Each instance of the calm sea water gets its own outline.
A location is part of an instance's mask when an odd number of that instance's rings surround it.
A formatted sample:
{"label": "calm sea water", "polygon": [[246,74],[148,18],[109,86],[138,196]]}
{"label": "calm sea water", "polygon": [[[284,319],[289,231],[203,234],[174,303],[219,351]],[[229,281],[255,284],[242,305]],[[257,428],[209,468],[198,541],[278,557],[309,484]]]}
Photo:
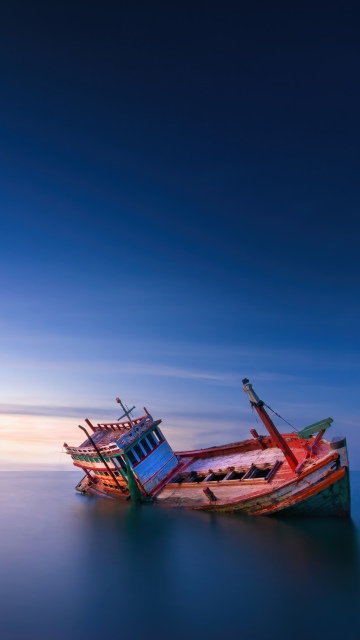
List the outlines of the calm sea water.
{"label": "calm sea water", "polygon": [[211,639],[240,638],[266,640],[284,638],[356,638],[360,631],[360,555],[359,536],[360,514],[360,471],[352,474],[353,520],[322,519],[294,520],[217,515],[126,504],[82,496],[74,492],[73,487],[80,476],[75,472],[24,472],[1,472],[0,597],[0,636],[2,640],[45,639],[91,640],[97,638],[121,638],[137,640],[141,638],[204,638]]}

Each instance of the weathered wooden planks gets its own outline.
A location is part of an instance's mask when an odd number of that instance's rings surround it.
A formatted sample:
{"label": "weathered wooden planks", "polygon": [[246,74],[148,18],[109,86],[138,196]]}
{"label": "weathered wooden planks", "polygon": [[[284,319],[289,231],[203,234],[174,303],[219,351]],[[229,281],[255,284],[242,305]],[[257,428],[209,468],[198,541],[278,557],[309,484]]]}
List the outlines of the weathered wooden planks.
{"label": "weathered wooden planks", "polygon": [[148,412],[141,418],[134,420],[126,412],[129,422],[99,423],[97,427],[91,426],[94,435],[78,447],[64,446],[78,467],[82,467],[87,475],[77,486],[77,490],[100,496],[128,499],[130,470],[141,500],[152,500],[159,506],[183,507],[203,510],[232,511],[248,515],[270,515],[275,513],[333,515],[347,514],[350,510],[350,496],[346,439],[334,438],[332,443],[323,439],[324,431],[331,424],[331,418],[316,423],[298,433],[280,434],[264,409],[265,404],[254,395],[249,399],[261,415],[267,414],[263,421],[270,435],[264,436],[252,430],[253,439],[204,449],[174,453],[159,428],[160,420],[155,421]]}

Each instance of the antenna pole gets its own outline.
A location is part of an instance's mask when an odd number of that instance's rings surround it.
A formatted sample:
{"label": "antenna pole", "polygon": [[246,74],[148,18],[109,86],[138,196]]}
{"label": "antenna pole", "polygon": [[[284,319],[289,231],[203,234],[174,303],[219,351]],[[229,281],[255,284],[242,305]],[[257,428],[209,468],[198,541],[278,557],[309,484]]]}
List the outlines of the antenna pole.
{"label": "antenna pole", "polygon": [[131,412],[135,407],[129,410],[127,410],[121,400],[117,396],[116,400],[117,404],[118,402],[122,408],[124,412],[124,414],[119,420],[126,416],[127,416],[128,419],[132,427],[134,427],[134,424],[130,415]]}

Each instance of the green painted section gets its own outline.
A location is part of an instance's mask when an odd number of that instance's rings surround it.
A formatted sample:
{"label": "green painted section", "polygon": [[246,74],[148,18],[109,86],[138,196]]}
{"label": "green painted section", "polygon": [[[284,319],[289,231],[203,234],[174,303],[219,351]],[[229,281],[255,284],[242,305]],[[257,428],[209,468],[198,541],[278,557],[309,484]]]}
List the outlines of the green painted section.
{"label": "green painted section", "polygon": [[124,456],[126,461],[126,471],[128,487],[132,501],[136,502],[141,501],[143,497],[138,485],[132,469],[125,453],[124,452]]}
{"label": "green painted section", "polygon": [[299,432],[299,437],[306,439],[307,439],[312,435],[319,432],[320,430],[324,430],[328,429],[333,421],[333,419],[329,417],[328,417],[305,428]]}

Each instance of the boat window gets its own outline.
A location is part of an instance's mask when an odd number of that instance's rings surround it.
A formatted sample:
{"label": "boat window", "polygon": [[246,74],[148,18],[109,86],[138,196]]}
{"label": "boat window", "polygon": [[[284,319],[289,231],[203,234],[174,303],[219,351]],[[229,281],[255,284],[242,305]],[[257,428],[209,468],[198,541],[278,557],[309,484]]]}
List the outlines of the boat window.
{"label": "boat window", "polygon": [[140,448],[143,453],[143,457],[145,457],[147,454],[146,448],[144,446],[142,440],[140,440],[139,443],[138,442]]}
{"label": "boat window", "polygon": [[155,448],[157,445],[158,444],[155,439],[151,432],[147,434],[147,439],[152,447],[153,448]]}
{"label": "boat window", "polygon": [[132,450],[130,450],[127,452],[127,456],[129,460],[133,465],[137,463],[138,461],[135,456]]}
{"label": "boat window", "polygon": [[141,460],[145,457],[145,453],[138,444],[137,444],[133,446],[132,450],[132,452],[133,450],[138,457],[140,461]]}
{"label": "boat window", "polygon": [[146,441],[146,442],[150,448],[150,450],[151,452],[154,447],[151,443],[148,437],[144,437],[143,440]]}
{"label": "boat window", "polygon": [[157,440],[159,441],[157,442],[162,442],[164,439],[162,435],[160,434],[159,430],[155,427],[152,432]]}
{"label": "boat window", "polygon": [[140,442],[140,443],[145,450],[148,455],[151,451],[151,448],[146,438],[143,438]]}

